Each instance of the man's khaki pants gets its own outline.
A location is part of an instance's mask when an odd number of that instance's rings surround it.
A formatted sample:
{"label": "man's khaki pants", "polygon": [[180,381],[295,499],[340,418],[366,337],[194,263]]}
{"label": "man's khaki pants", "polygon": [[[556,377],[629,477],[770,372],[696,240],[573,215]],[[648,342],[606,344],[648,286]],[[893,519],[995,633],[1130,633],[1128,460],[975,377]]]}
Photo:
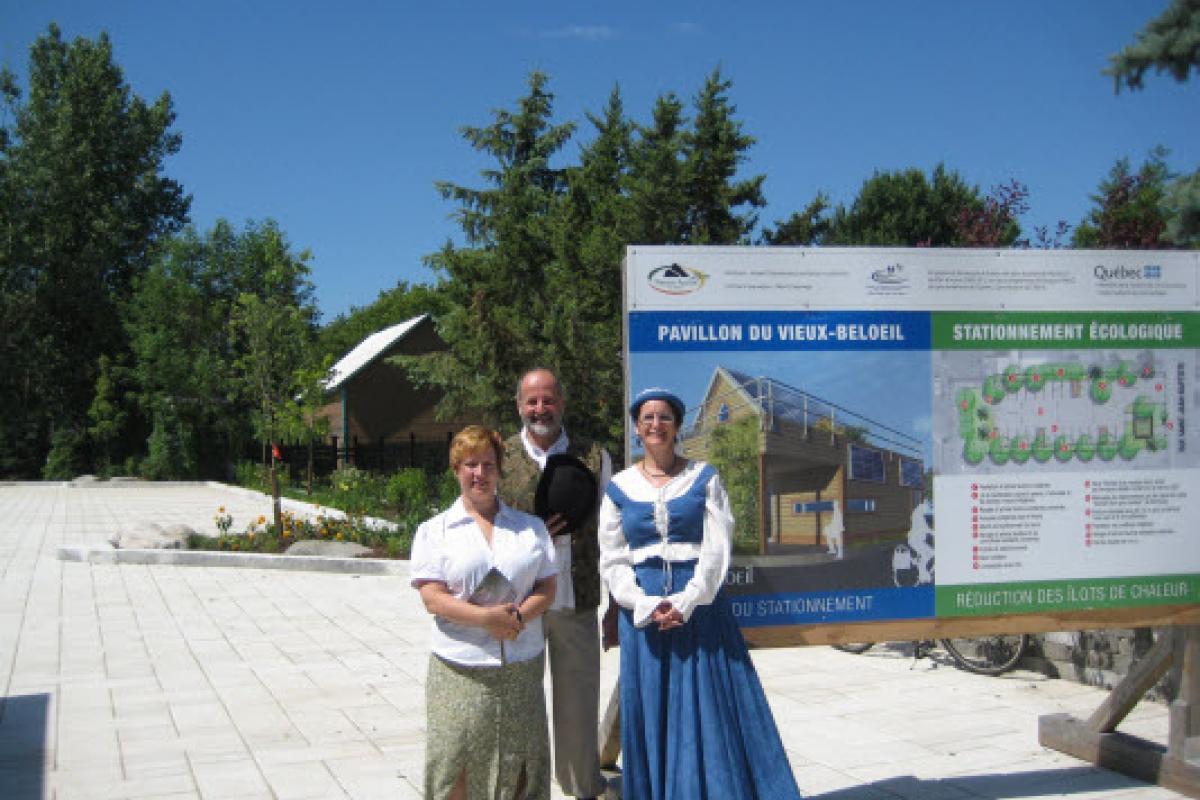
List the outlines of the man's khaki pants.
{"label": "man's khaki pants", "polygon": [[564,609],[546,612],[544,619],[552,687],[552,733],[555,777],[564,794],[576,797],[592,797],[604,794],[604,781],[600,771],[597,736],[598,728],[600,673],[599,667],[600,649],[597,611],[593,609],[582,611]]}

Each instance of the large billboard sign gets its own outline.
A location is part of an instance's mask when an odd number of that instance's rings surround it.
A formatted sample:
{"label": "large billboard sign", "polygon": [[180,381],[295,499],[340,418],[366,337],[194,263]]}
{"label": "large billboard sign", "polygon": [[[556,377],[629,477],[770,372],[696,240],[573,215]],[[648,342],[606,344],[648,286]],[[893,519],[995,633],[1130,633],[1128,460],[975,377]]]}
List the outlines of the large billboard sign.
{"label": "large billboard sign", "polygon": [[743,628],[1040,614],[1200,604],[1200,254],[1187,252],[699,247],[630,247],[626,259],[626,332],[628,389],[666,385],[687,403],[681,448],[718,466],[739,521],[734,564],[726,585]]}

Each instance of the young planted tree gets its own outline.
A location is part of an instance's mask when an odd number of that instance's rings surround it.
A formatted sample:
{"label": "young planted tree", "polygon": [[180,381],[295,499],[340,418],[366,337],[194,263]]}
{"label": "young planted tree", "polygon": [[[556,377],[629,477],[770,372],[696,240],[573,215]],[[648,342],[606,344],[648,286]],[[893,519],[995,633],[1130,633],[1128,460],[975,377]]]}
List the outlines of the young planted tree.
{"label": "young planted tree", "polygon": [[285,441],[302,443],[306,448],[306,494],[312,495],[314,476],[314,453],[315,443],[324,439],[329,434],[330,420],[317,414],[325,404],[325,386],[330,376],[334,358],[328,355],[312,364],[315,353],[310,353],[305,359],[308,363],[296,369],[294,379],[297,393],[284,404],[282,425]]}
{"label": "young planted tree", "polygon": [[297,390],[296,372],[302,365],[305,340],[312,334],[299,308],[270,298],[265,299],[253,294],[246,293],[239,296],[231,322],[244,349],[235,363],[245,394],[256,402],[253,418],[255,434],[270,448],[269,473],[273,499],[274,523],[279,531],[281,522],[281,509],[277,446],[288,432],[286,408]]}
{"label": "young planted tree", "polygon": [[315,309],[301,300],[310,294],[308,252],[293,257],[281,234],[273,228],[265,236],[248,243],[247,256],[252,267],[265,269],[259,293],[241,292],[234,303],[230,322],[238,355],[234,361],[235,375],[242,395],[253,404],[252,420],[255,433],[269,451],[269,471],[276,529],[281,525],[281,510],[277,446],[288,432],[286,409],[300,390],[297,375],[313,345]]}

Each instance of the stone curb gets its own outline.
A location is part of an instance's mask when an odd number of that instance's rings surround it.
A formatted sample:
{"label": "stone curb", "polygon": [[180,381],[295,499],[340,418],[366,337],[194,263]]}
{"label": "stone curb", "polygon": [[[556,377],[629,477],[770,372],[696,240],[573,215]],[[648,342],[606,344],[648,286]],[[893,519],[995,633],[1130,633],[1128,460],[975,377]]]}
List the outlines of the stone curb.
{"label": "stone curb", "polygon": [[321,556],[293,556],[253,553],[236,553],[217,551],[146,549],[118,549],[108,546],[66,545],[57,549],[58,560],[97,564],[171,565],[211,567],[233,567],[347,574],[407,577],[410,573],[410,562],[406,560],[389,559],[341,558]]}

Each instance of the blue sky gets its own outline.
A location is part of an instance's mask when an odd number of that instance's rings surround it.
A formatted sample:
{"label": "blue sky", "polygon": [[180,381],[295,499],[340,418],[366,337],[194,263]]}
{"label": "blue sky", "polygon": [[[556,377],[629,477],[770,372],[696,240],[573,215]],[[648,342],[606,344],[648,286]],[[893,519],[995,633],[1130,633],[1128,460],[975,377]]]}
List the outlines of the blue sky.
{"label": "blue sky", "polygon": [[217,220],[277,219],[296,249],[311,248],[317,299],[326,319],[369,302],[397,281],[432,282],[421,259],[458,234],[448,205],[433,188],[439,179],[477,186],[486,163],[460,138],[459,126],[488,124],[492,108],[511,107],[534,68],[550,74],[557,120],[581,123],[568,157],[591,135],[583,113],[600,110],[614,85],[620,85],[630,117],[647,122],[656,96],[671,90],[689,101],[715,66],[734,82],[731,96],[747,132],[759,140],[742,172],[767,175],[764,224],[788,217],[821,190],[848,204],[874,169],[932,168],[941,161],[984,190],[1015,177],[1032,190],[1028,224],[1077,223],[1090,206],[1089,196],[1119,156],[1139,162],[1155,144],[1171,148],[1168,164],[1179,172],[1200,167],[1200,79],[1184,84],[1152,75],[1144,92],[1114,94],[1111,80],[1099,74],[1110,56],[1166,6],[1166,0],[1073,0],[802,2],[531,2],[485,3],[448,0],[439,3],[262,1],[5,0],[0,5],[0,61],[24,76],[30,44],[55,20],[69,39],[108,31],[132,89],[147,99],[171,92],[184,147],[166,168],[193,195],[192,220],[203,230]]}

